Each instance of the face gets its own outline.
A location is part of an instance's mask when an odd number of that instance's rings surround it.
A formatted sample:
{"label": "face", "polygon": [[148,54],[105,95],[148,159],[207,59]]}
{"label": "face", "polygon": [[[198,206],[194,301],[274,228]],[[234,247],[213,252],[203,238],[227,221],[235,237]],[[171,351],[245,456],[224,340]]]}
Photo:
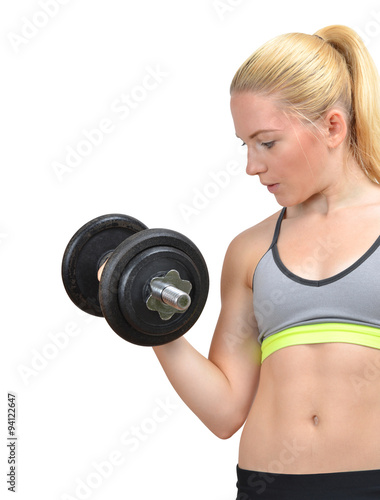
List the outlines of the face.
{"label": "face", "polygon": [[274,194],[278,203],[283,206],[290,206],[301,203],[322,190],[326,180],[327,164],[329,160],[328,149],[321,133],[312,125],[301,121],[295,117],[288,116],[276,105],[274,100],[249,92],[240,92],[232,95],[231,100],[231,110],[237,136],[244,142],[247,148],[248,159],[246,171],[250,175],[258,175],[262,184],[268,186],[269,191]]}

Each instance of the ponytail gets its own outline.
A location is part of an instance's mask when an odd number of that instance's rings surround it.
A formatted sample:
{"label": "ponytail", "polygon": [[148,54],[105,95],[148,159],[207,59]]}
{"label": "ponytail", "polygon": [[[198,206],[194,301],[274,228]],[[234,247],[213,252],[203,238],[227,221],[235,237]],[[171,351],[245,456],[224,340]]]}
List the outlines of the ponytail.
{"label": "ponytail", "polygon": [[355,159],[371,180],[380,183],[380,101],[379,78],[378,72],[373,60],[363,42],[354,30],[340,25],[327,27],[315,33],[322,38],[341,54],[345,61],[349,71],[351,83],[351,120],[350,151]]}
{"label": "ponytail", "polygon": [[231,92],[248,90],[269,95],[274,95],[285,108],[312,122],[324,115],[328,109],[336,105],[342,106],[346,113],[349,127],[349,151],[366,174],[373,182],[380,183],[380,99],[379,76],[375,64],[363,42],[355,31],[345,26],[335,25],[321,29],[313,36],[300,33],[293,33],[282,35],[266,43],[244,62],[235,75],[231,85]]}

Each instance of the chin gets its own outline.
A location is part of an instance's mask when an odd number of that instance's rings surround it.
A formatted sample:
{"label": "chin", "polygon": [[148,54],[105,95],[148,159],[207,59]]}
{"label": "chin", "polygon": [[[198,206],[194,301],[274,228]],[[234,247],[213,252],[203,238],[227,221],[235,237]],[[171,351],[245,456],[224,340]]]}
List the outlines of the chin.
{"label": "chin", "polygon": [[309,198],[310,197],[300,196],[295,196],[280,194],[280,193],[276,195],[275,196],[276,200],[279,205],[283,207],[291,207],[299,205],[306,202]]}
{"label": "chin", "polygon": [[278,204],[283,207],[290,207],[298,204],[300,202],[296,201],[288,196],[280,195],[276,195],[275,198]]}

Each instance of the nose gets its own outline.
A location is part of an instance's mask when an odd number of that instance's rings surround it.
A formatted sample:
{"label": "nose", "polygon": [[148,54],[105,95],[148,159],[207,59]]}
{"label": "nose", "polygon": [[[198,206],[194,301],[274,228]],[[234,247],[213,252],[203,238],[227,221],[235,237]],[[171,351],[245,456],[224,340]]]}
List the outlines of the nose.
{"label": "nose", "polygon": [[252,153],[248,151],[247,160],[246,173],[249,175],[253,176],[267,171],[267,167],[266,166],[257,156]]}

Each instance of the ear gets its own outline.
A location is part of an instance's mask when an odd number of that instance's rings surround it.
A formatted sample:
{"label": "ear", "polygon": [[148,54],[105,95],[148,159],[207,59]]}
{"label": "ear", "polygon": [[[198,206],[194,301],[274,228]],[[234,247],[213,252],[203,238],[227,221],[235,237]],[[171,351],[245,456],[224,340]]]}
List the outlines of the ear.
{"label": "ear", "polygon": [[334,108],[327,112],[324,118],[324,128],[326,132],[326,138],[328,147],[334,149],[341,145],[344,141],[346,137],[348,132],[348,128],[345,114],[342,110],[338,108]]}

